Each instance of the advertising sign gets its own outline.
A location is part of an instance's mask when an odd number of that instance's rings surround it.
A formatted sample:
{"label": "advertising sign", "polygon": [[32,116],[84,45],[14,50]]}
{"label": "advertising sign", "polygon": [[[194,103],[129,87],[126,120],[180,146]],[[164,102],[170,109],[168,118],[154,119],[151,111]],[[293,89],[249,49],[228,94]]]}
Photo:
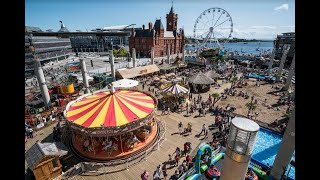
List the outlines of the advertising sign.
{"label": "advertising sign", "polygon": [[81,62],[71,62],[67,64],[66,63],[66,68],[68,72],[76,72],[80,71],[81,68],[80,63]]}

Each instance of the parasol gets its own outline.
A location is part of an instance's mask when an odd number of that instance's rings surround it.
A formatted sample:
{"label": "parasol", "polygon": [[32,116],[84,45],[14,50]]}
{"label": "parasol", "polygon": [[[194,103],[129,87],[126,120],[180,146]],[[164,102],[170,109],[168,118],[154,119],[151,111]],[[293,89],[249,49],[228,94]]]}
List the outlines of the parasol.
{"label": "parasol", "polygon": [[155,81],[159,81],[161,79],[157,77],[154,77],[153,80]]}
{"label": "parasol", "polygon": [[128,79],[123,79],[116,81],[112,82],[113,86],[116,88],[129,88],[137,86],[139,83],[139,82],[134,80]]}

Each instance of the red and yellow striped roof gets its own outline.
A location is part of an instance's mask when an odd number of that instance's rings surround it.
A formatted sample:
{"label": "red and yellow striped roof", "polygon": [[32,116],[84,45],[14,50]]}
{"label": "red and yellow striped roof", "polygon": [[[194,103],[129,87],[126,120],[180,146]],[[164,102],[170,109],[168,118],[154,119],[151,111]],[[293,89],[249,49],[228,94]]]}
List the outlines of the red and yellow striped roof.
{"label": "red and yellow striped roof", "polygon": [[110,127],[121,126],[139,119],[144,118],[150,114],[154,110],[156,105],[155,100],[151,96],[146,94],[142,92],[130,90],[116,90],[116,92],[112,94],[108,91],[102,92],[87,96],[79,100],[70,106],[66,113],[67,120],[79,125],[89,128],[100,127]]}

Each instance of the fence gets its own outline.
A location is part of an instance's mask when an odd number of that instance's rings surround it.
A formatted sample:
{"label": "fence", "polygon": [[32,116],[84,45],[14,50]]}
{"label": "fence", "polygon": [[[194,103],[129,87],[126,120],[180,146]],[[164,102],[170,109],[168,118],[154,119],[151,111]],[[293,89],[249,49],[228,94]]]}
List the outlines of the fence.
{"label": "fence", "polygon": [[146,150],[130,158],[111,161],[105,163],[87,162],[83,162],[79,163],[65,172],[59,176],[55,178],[55,180],[66,179],[71,179],[75,177],[80,174],[86,176],[96,176],[110,173],[114,172],[118,172],[124,170],[128,170],[129,168],[134,166],[142,162],[146,161],[148,157],[150,157],[155,150],[160,150],[160,148],[162,144],[166,137],[166,123],[165,121],[161,121],[156,118],[156,122],[157,121],[159,126],[158,131],[159,129],[159,134],[158,138],[154,144]]}

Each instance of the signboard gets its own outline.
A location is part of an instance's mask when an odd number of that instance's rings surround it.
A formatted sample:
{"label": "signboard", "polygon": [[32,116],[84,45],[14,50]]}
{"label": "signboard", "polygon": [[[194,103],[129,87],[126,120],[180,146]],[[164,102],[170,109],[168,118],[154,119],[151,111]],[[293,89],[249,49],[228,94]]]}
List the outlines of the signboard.
{"label": "signboard", "polygon": [[66,68],[68,72],[75,72],[80,71],[81,68],[80,63],[81,62],[71,62],[67,64],[66,63]]}
{"label": "signboard", "polygon": [[140,74],[147,73],[147,69],[143,70],[142,71],[141,69]]}

